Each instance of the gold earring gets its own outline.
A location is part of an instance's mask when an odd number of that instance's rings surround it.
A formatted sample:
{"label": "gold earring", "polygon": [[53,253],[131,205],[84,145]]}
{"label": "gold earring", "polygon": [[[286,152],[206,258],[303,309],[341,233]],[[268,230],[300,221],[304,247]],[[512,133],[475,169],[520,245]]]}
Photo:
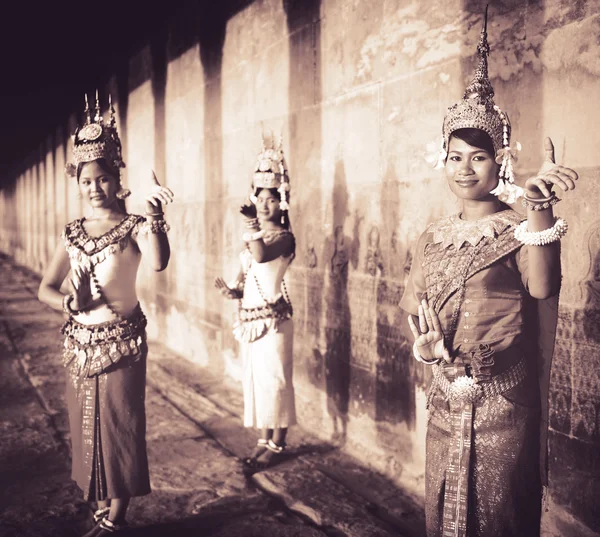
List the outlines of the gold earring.
{"label": "gold earring", "polygon": [[121,187],[119,191],[116,193],[116,197],[121,200],[123,200],[129,196],[131,195],[131,191],[128,189]]}

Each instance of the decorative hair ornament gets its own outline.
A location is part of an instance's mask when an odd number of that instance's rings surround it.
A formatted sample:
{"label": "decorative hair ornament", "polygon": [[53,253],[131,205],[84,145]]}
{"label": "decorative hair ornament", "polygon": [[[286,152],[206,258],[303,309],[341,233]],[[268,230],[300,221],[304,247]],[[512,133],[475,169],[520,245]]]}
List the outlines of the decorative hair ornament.
{"label": "decorative hair ornament", "polygon": [[517,158],[517,154],[521,149],[521,144],[516,142],[514,147],[510,147],[511,124],[507,114],[493,101],[494,90],[489,79],[488,70],[488,57],[490,49],[487,39],[487,25],[488,7],[486,7],[484,23],[477,48],[479,56],[479,63],[473,79],[464,92],[463,99],[449,108],[443,122],[443,144],[435,167],[439,167],[440,161],[444,162],[446,157],[450,138],[454,131],[465,128],[474,128],[486,132],[490,137],[494,146],[496,162],[500,165],[499,184],[491,193],[497,196],[502,202],[513,203],[523,195],[523,189],[515,184],[513,165]]}
{"label": "decorative hair ornament", "polygon": [[[289,211],[288,193],[290,192],[290,183],[284,156],[283,147],[283,137],[281,134],[276,148],[273,135],[271,138],[271,147],[267,148],[265,142],[264,133],[262,139],[262,150],[258,155],[252,182],[250,199],[255,205],[257,201],[255,193],[258,188],[276,188],[280,195],[280,210],[284,212]],[[284,221],[284,215],[282,215],[282,225]]]}
{"label": "decorative hair ornament", "polygon": [[[122,157],[122,145],[116,128],[115,113],[110,94],[109,97],[109,110],[110,118],[107,123],[102,116],[98,91],[96,90],[95,114],[92,119],[87,94],[85,96],[85,124],[77,128],[74,134],[73,163],[68,163],[65,167],[65,172],[70,176],[75,176],[79,164],[103,158],[111,165],[117,169],[124,168],[125,164]],[[128,196],[126,189],[122,189],[123,198]]]}
{"label": "decorative hair ornament", "polygon": [[555,217],[554,225],[550,228],[537,232],[527,231],[527,220],[523,221],[515,228],[514,235],[516,239],[524,245],[539,246],[546,245],[559,240],[568,232],[568,225],[566,221],[561,218]]}

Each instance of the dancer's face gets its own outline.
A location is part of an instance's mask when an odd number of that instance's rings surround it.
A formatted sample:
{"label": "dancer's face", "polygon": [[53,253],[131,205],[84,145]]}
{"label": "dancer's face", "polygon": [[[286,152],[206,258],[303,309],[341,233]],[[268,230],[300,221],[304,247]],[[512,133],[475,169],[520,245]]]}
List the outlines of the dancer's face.
{"label": "dancer's face", "polygon": [[88,202],[93,208],[108,208],[117,200],[116,195],[119,188],[119,184],[117,178],[113,175],[109,173],[96,161],[92,161],[83,165],[78,181],[79,188],[82,198]]}
{"label": "dancer's face", "polygon": [[280,202],[277,196],[273,194],[270,190],[265,188],[261,190],[257,196],[256,209],[257,207],[257,216],[260,222],[269,221],[277,221],[280,217]]}
{"label": "dancer's face", "polygon": [[446,176],[452,191],[458,198],[463,199],[477,200],[492,196],[490,192],[498,185],[498,177],[499,167],[490,153],[483,149],[471,145],[459,138],[451,137],[449,142],[448,155],[445,168]]}

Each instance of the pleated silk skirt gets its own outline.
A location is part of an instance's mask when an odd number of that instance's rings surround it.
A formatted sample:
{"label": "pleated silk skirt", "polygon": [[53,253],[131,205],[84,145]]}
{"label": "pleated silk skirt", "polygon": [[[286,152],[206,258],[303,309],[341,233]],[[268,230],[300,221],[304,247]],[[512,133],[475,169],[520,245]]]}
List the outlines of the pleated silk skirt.
{"label": "pleated silk skirt", "polygon": [[285,428],[296,424],[296,416],[293,381],[293,320],[289,319],[278,324],[277,329],[271,327],[266,334],[255,341],[242,344],[243,368],[244,417],[244,426],[259,428]]}

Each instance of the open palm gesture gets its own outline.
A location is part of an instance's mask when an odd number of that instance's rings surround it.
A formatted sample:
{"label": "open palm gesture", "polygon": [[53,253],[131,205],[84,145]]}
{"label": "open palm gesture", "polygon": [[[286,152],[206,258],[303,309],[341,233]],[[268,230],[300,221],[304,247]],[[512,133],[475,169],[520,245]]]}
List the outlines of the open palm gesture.
{"label": "open palm gesture", "polygon": [[76,311],[82,311],[87,309],[92,305],[93,301],[89,269],[79,265],[72,270],[72,275],[69,281],[73,291],[73,295],[72,308]]}
{"label": "open palm gesture", "polygon": [[418,308],[419,325],[418,327],[410,314],[408,318],[409,326],[414,337],[416,349],[423,360],[431,360],[442,359],[450,363],[452,360],[448,350],[444,344],[444,336],[440,321],[438,316],[434,309],[430,307],[426,299],[423,299]]}
{"label": "open palm gesture", "polygon": [[242,292],[238,289],[229,287],[222,277],[217,277],[214,282],[217,290],[225,297],[229,299],[240,299],[242,296]]}

